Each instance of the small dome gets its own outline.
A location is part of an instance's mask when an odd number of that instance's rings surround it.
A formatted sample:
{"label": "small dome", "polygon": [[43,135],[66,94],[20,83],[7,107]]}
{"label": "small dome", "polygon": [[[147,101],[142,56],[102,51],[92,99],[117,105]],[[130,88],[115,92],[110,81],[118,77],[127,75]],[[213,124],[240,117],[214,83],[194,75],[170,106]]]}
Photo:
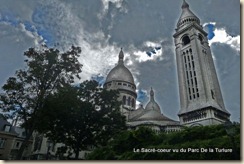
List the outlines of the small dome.
{"label": "small dome", "polygon": [[119,54],[119,58],[118,65],[113,68],[109,73],[106,79],[105,83],[113,81],[123,81],[128,82],[132,84],[134,84],[134,79],[131,73],[128,69],[128,68],[125,67],[123,63],[123,59],[124,55],[122,49],[121,50]]}
{"label": "small dome", "polygon": [[159,105],[158,105],[156,101],[155,103],[154,96],[154,92],[152,88],[151,87],[150,96],[150,100],[147,105],[146,104],[145,110],[152,110],[159,111],[161,114],[161,111]]}
{"label": "small dome", "polygon": [[154,101],[155,102],[151,101],[149,102],[148,103],[145,108],[145,110],[152,110],[161,111],[159,105]]}
{"label": "small dome", "polygon": [[149,111],[146,111],[142,116],[137,119],[137,120],[146,121],[170,121],[172,120],[167,117],[163,115],[158,111],[152,110]]}

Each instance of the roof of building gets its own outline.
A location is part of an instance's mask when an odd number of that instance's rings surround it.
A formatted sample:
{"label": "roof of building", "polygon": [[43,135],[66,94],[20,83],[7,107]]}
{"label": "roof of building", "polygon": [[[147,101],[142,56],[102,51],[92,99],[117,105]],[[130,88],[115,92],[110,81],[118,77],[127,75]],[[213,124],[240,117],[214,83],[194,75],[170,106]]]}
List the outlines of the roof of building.
{"label": "roof of building", "polygon": [[152,88],[151,87],[150,96],[150,100],[147,105],[146,104],[145,110],[155,110],[161,112],[160,108],[157,102],[155,101],[154,96],[154,92]]}
{"label": "roof of building", "polygon": [[137,110],[130,113],[129,118],[128,124],[132,126],[136,126],[142,124],[154,124],[163,126],[166,125],[179,125],[179,122],[171,119],[162,114],[159,106],[155,100],[154,99],[154,92],[152,88],[151,87],[150,95],[150,99],[145,109],[142,107],[138,108]]}
{"label": "roof of building", "polygon": [[177,24],[177,26],[181,26],[185,24],[190,23],[194,21],[195,21],[200,24],[200,20],[189,8],[189,4],[184,0],[183,1],[183,3],[181,9],[182,7],[182,12]]}
{"label": "roof of building", "polygon": [[113,81],[121,81],[130,82],[128,83],[134,84],[134,79],[131,73],[128,69],[128,68],[125,67],[124,62],[123,60],[124,56],[122,49],[121,50],[119,54],[119,59],[118,63],[109,73],[106,79],[105,83],[107,83]]}
{"label": "roof of building", "polygon": [[[0,132],[2,132],[12,134],[17,135],[17,134],[14,128],[5,118],[1,113],[0,116]],[[11,128],[6,128],[6,126],[9,126]]]}

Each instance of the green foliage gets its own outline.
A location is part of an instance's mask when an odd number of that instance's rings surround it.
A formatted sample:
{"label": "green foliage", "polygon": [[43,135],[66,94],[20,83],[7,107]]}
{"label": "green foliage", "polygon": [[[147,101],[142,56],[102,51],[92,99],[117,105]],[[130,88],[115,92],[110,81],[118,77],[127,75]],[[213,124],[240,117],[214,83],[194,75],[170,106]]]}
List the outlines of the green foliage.
{"label": "green foliage", "polygon": [[[240,124],[234,124],[235,132],[234,138],[233,138],[235,142],[234,146],[230,136],[228,136],[223,125],[214,125],[210,126],[198,127],[184,128],[182,131],[169,133],[161,133],[157,134],[153,131],[149,129],[145,128],[140,128],[134,131],[125,131],[122,133],[117,135],[113,140],[109,142],[107,146],[98,149],[91,153],[88,157],[88,159],[110,159],[112,158],[101,154],[113,154],[114,159],[121,160],[227,160],[240,159]],[[157,149],[171,149],[171,153],[163,152],[142,152],[142,148],[159,150]],[[230,153],[216,152],[215,148],[220,148],[231,149],[235,152]],[[189,148],[194,149],[198,149],[200,152],[192,152],[187,149]],[[204,148],[208,150],[208,152],[201,152],[201,148]],[[178,150],[178,152],[173,152],[173,149]],[[179,151],[185,149],[185,152]],[[136,152],[137,148],[140,152]],[[214,152],[210,152],[211,148]]]}
{"label": "green foliage", "polygon": [[85,81],[77,87],[67,86],[62,88],[56,93],[48,97],[42,110],[39,117],[43,118],[39,122],[38,128],[37,130],[41,133],[45,133],[47,137],[54,142],[59,143],[64,143],[68,147],[75,151],[76,155],[76,158],[78,158],[79,151],[84,150],[88,150],[92,146],[104,146],[112,136],[126,128],[125,123],[125,117],[121,115],[120,110],[120,102],[118,102],[118,91],[112,90],[109,91],[100,87],[96,81]]}
{"label": "green foliage", "polygon": [[33,132],[37,127],[38,121],[42,119],[38,117],[40,112],[43,108],[45,100],[50,94],[55,93],[57,89],[61,88],[66,85],[73,83],[75,78],[80,78],[79,75],[82,66],[78,60],[79,54],[81,51],[79,47],[72,46],[68,51],[61,53],[59,50],[51,48],[50,49],[44,46],[40,49],[31,48],[24,53],[25,58],[26,68],[24,69],[17,70],[14,77],[10,77],[7,81],[2,88],[6,92],[0,96],[0,101],[2,101],[0,107],[3,111],[7,113],[11,113],[10,118],[18,118],[23,127],[26,131],[26,137],[25,141],[21,146],[17,159],[21,159],[21,156],[25,147]]}

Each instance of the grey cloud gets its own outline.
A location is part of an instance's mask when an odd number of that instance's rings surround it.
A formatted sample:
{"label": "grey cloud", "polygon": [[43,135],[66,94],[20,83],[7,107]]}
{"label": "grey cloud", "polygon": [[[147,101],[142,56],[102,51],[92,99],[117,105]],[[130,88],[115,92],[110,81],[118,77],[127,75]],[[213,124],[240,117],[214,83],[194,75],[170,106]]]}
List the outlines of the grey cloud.
{"label": "grey cloud", "polygon": [[[51,33],[54,40],[64,49],[74,44],[82,47],[81,60],[87,67],[83,67],[83,78],[87,79],[100,73],[103,77],[117,63],[120,47],[124,47],[124,52],[128,55],[125,62],[129,67],[134,75],[141,89],[148,90],[152,85],[156,92],[157,100],[165,114],[171,118],[178,119],[177,114],[179,109],[178,86],[176,71],[174,45],[172,36],[181,12],[181,1],[177,0],[124,0],[119,2],[121,7],[115,3],[108,3],[108,7],[106,12],[104,12],[104,4],[98,0],[67,1],[63,0],[57,1],[50,1],[44,0],[40,1],[24,0],[20,1],[12,0],[0,0],[0,15],[3,10],[10,10],[17,19],[23,21],[30,21],[34,25],[36,29],[44,29]],[[239,62],[240,56],[234,54],[235,52],[222,44],[214,43],[211,47],[216,59],[216,64],[224,98],[228,110],[233,113],[232,118],[238,121],[238,113],[240,109],[239,77],[240,67]],[[17,28],[5,25],[0,22],[0,77],[1,83],[18,68],[23,65],[23,52],[28,48],[34,45],[35,38],[31,38],[24,32]],[[240,35],[239,0],[209,0],[205,1],[201,0],[187,0],[191,8],[201,20],[202,23],[207,22],[217,22],[216,27],[225,27],[228,34],[235,36]],[[133,55],[134,51],[147,51],[148,47],[143,44],[147,41],[161,43],[163,52],[163,60],[158,59],[139,63]],[[40,8],[45,10],[44,18],[34,20],[33,14]],[[98,16],[104,14],[102,18]]]}

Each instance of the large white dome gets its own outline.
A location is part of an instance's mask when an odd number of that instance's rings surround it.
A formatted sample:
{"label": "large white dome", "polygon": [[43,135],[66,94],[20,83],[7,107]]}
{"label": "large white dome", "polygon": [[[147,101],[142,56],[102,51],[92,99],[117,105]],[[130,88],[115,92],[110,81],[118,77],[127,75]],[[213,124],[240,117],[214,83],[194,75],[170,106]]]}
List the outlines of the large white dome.
{"label": "large white dome", "polygon": [[108,75],[106,79],[105,83],[113,81],[123,81],[128,82],[132,84],[134,84],[134,79],[131,73],[124,65],[120,64],[119,64],[111,70]]}
{"label": "large white dome", "polygon": [[118,65],[113,68],[109,73],[106,79],[105,84],[112,81],[121,81],[130,83],[134,85],[134,79],[130,71],[124,66],[123,59],[124,55],[122,49],[119,54],[119,60]]}

